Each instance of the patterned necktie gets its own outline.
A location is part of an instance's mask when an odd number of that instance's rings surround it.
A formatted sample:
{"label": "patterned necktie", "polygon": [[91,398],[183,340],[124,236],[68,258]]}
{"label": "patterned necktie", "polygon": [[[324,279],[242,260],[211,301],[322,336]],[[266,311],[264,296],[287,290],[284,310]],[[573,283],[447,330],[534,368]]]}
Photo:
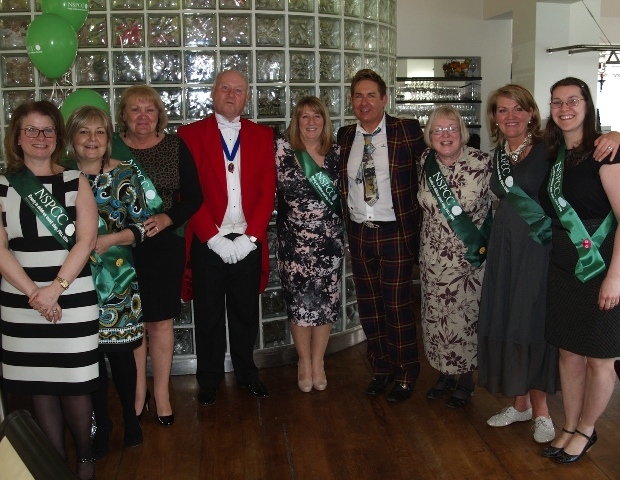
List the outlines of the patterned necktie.
{"label": "patterned necktie", "polygon": [[364,144],[363,157],[356,178],[356,183],[364,183],[364,200],[369,206],[373,206],[379,198],[378,188],[374,162],[372,155],[376,149],[372,143],[372,137],[381,131],[379,127],[371,134],[363,134],[364,140]]}

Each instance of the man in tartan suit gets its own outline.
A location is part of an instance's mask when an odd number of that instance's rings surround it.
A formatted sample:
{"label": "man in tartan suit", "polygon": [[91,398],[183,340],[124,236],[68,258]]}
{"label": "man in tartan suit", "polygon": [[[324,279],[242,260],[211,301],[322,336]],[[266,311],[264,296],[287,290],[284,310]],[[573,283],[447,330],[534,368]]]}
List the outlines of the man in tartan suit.
{"label": "man in tartan suit", "polygon": [[[373,377],[366,390],[367,395],[376,396],[385,392],[391,383],[395,382],[386,400],[395,403],[408,399],[419,373],[419,365],[413,306],[413,272],[419,246],[420,213],[417,201],[417,184],[416,161],[425,149],[423,133],[417,120],[398,119],[385,114],[384,108],[388,100],[385,81],[376,73],[368,68],[356,73],[351,84],[351,103],[358,122],[341,128],[337,136],[341,151],[340,185],[343,195],[343,208],[347,230],[360,320],[367,338],[367,355],[373,370]],[[365,141],[371,139],[371,169],[367,169]],[[373,185],[368,191],[366,183]],[[370,180],[366,175],[370,171]]]}

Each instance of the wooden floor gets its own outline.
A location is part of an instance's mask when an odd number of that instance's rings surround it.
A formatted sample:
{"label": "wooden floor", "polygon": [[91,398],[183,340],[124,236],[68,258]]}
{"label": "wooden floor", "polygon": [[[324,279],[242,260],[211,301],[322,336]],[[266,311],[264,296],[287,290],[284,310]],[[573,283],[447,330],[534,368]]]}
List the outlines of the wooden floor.
{"label": "wooden floor", "polygon": [[[326,366],[329,384],[326,391],[304,394],[296,388],[296,366],[291,365],[261,370],[261,378],[270,388],[271,398],[258,400],[237,387],[233,374],[227,374],[225,384],[220,388],[216,405],[201,408],[195,400],[197,385],[193,376],[172,377],[171,395],[176,421],[172,427],[159,427],[152,407],[142,420],[145,437],[144,445],[123,450],[120,406],[113,391],[110,396],[114,425],[110,455],[97,463],[97,479],[266,479],[271,480],[348,479],[577,479],[581,480],[620,479],[620,387],[618,383],[609,407],[597,425],[599,441],[585,457],[576,465],[558,465],[540,455],[541,447],[533,441],[530,421],[498,429],[489,427],[484,423],[488,417],[509,403],[509,399],[493,396],[478,388],[469,405],[462,410],[452,410],[445,407],[443,400],[427,400],[424,394],[436,377],[425,361],[412,398],[401,404],[390,406],[383,397],[371,399],[362,394],[370,376],[364,343],[326,357]],[[550,397],[551,414],[557,425],[562,425],[561,397]]]}

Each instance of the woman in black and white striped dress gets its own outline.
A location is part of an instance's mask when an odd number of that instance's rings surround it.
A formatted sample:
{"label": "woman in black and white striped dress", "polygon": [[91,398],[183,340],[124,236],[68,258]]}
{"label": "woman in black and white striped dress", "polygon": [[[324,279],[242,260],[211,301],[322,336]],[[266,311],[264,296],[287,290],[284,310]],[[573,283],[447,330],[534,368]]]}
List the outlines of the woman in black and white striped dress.
{"label": "woman in black and white striped dress", "polygon": [[[94,474],[90,441],[90,429],[92,409],[90,393],[98,388],[98,306],[92,278],[87,261],[95,243],[97,232],[97,207],[87,180],[78,171],[66,171],[57,162],[64,149],[64,124],[58,109],[51,102],[41,101],[21,105],[14,111],[4,142],[7,159],[7,176],[0,176],[0,208],[2,215],[0,230],[1,317],[3,387],[6,391],[32,395],[34,409],[38,423],[61,455],[65,458],[64,423],[68,426],[76,446],[78,478],[91,478]],[[56,218],[68,236],[75,232],[75,243],[63,243],[41,219],[24,200],[30,195],[41,199],[49,217]],[[51,203],[52,199],[40,197],[41,185],[53,196],[53,200],[62,206],[69,219],[63,226],[61,209]]]}

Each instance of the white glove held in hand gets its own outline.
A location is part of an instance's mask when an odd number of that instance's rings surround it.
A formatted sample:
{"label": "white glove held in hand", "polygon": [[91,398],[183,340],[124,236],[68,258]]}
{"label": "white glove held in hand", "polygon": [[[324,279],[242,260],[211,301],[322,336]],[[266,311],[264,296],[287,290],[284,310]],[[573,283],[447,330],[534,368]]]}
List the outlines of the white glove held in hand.
{"label": "white glove held in hand", "polygon": [[232,240],[228,239],[218,233],[217,235],[208,240],[207,244],[209,248],[222,258],[225,263],[232,264],[236,263],[239,259],[237,255],[237,250],[234,245]]}
{"label": "white glove held in hand", "polygon": [[249,237],[246,235],[240,235],[233,240],[233,242],[237,252],[237,257],[239,261],[243,260],[249,253],[257,248],[256,244],[250,241]]}

